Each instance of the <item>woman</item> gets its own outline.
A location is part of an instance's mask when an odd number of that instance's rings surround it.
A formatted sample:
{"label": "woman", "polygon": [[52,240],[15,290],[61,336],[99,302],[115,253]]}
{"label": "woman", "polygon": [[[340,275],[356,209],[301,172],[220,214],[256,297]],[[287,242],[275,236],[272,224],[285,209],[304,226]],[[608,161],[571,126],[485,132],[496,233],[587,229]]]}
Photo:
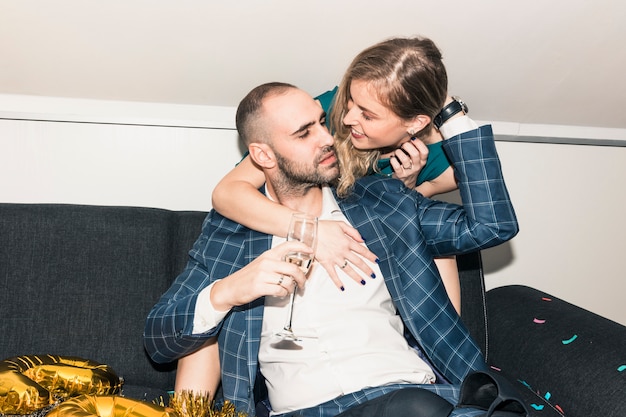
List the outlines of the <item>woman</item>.
{"label": "woman", "polygon": [[[318,98],[329,114],[330,129],[334,132],[336,149],[341,168],[341,177],[336,185],[339,197],[347,196],[356,179],[370,174],[394,177],[427,196],[449,191],[456,188],[454,176],[440,145],[442,138],[441,131],[433,128],[433,120],[445,105],[453,100],[447,96],[447,76],[440,52],[431,40],[420,38],[393,38],[368,48],[355,57],[338,88]],[[285,236],[292,211],[286,207],[276,205],[257,191],[265,183],[263,174],[247,157],[223,178],[213,191],[213,206],[221,214],[249,227],[269,234]],[[377,257],[368,250],[357,230],[343,222],[321,221],[316,258],[327,271],[337,287],[343,291],[340,271],[358,282],[365,282],[362,275],[373,276],[373,272],[360,256],[374,262]],[[436,259],[449,297],[456,309],[460,312],[460,288],[455,258]],[[216,351],[214,343],[191,356],[178,361],[186,367],[216,370],[216,366],[189,366],[189,362],[217,363],[217,353],[208,354]],[[478,127],[460,112],[453,116],[456,125],[449,136]],[[194,379],[183,372],[177,376],[177,388],[191,383],[179,384],[178,379],[189,381]],[[213,393],[216,386],[206,387]]]}

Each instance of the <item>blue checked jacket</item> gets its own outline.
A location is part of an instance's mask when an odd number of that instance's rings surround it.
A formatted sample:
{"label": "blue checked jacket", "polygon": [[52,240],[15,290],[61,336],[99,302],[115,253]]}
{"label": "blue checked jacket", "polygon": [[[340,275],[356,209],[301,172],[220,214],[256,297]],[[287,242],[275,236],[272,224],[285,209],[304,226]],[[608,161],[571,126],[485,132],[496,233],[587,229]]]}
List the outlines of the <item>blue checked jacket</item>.
{"label": "blue checked jacket", "polygon": [[[503,178],[490,126],[485,126],[444,141],[444,148],[454,168],[464,206],[428,199],[413,191],[406,189],[400,181],[369,176],[358,181],[350,198],[337,199],[341,210],[366,240],[370,250],[376,254],[388,289],[409,333],[419,344],[434,367],[452,383],[459,384],[469,372],[485,367],[484,358],[450,303],[432,258],[436,256],[458,254],[495,246],[512,238],[518,231],[517,221]],[[234,403],[238,410],[255,416],[255,383],[259,384],[257,359],[263,314],[264,299],[234,308],[218,326],[205,334],[192,335],[194,307],[199,291],[211,283],[240,269],[271,247],[272,236],[253,231],[212,211],[204,221],[202,233],[190,252],[190,259],[185,269],[154,307],[147,318],[144,335],[145,347],[153,360],[160,363],[173,361],[199,348],[209,337],[218,335],[224,397]]]}

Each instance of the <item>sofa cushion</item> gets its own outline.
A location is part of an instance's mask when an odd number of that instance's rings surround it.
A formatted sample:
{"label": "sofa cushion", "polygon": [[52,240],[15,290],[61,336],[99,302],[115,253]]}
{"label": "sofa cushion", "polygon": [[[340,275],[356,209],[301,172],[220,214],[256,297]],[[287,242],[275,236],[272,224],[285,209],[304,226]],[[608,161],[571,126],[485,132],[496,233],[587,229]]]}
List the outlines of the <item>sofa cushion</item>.
{"label": "sofa cushion", "polygon": [[0,279],[3,289],[0,293],[0,314],[3,332],[0,341],[0,356],[8,357],[20,355],[49,353],[87,358],[110,365],[131,386],[165,389],[173,387],[175,365],[155,366],[144,353],[142,336],[145,318],[150,309],[184,265],[186,253],[199,233],[204,213],[178,213],[160,209],[63,205],[0,204]]}

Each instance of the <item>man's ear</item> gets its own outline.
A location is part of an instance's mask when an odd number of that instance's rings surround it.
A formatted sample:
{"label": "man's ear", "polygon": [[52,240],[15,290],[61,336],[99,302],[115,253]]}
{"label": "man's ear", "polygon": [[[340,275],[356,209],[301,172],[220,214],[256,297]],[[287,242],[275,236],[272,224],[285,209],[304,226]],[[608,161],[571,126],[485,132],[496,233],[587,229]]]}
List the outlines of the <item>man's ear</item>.
{"label": "man's ear", "polygon": [[248,147],[248,149],[250,156],[255,163],[262,168],[270,169],[274,167],[276,163],[275,155],[271,148],[267,144],[263,143],[251,143]]}
{"label": "man's ear", "polygon": [[416,135],[419,132],[431,123],[431,118],[426,115],[416,115],[411,121],[407,123],[407,132],[412,136]]}

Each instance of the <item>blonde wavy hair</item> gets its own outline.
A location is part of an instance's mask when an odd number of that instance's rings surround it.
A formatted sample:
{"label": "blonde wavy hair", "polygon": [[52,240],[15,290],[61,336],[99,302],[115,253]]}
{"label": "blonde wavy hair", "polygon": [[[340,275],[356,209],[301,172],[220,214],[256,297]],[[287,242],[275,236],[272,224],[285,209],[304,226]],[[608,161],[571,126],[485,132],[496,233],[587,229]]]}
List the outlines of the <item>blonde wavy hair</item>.
{"label": "blonde wavy hair", "polygon": [[[337,194],[343,198],[350,193],[357,179],[369,174],[376,169],[376,163],[381,154],[379,150],[361,150],[354,148],[350,139],[350,129],[343,124],[350,98],[350,87],[353,80],[367,81],[377,94],[378,100],[400,118],[408,121],[419,115],[428,115],[432,120],[443,106],[447,93],[447,75],[440,51],[431,39],[416,37],[411,38],[392,38],[369,47],[356,56],[348,68],[339,86],[330,116],[330,125],[335,137],[335,145],[341,169],[341,175],[337,184]],[[421,130],[416,136],[423,137],[431,133],[432,121],[428,126]]]}

